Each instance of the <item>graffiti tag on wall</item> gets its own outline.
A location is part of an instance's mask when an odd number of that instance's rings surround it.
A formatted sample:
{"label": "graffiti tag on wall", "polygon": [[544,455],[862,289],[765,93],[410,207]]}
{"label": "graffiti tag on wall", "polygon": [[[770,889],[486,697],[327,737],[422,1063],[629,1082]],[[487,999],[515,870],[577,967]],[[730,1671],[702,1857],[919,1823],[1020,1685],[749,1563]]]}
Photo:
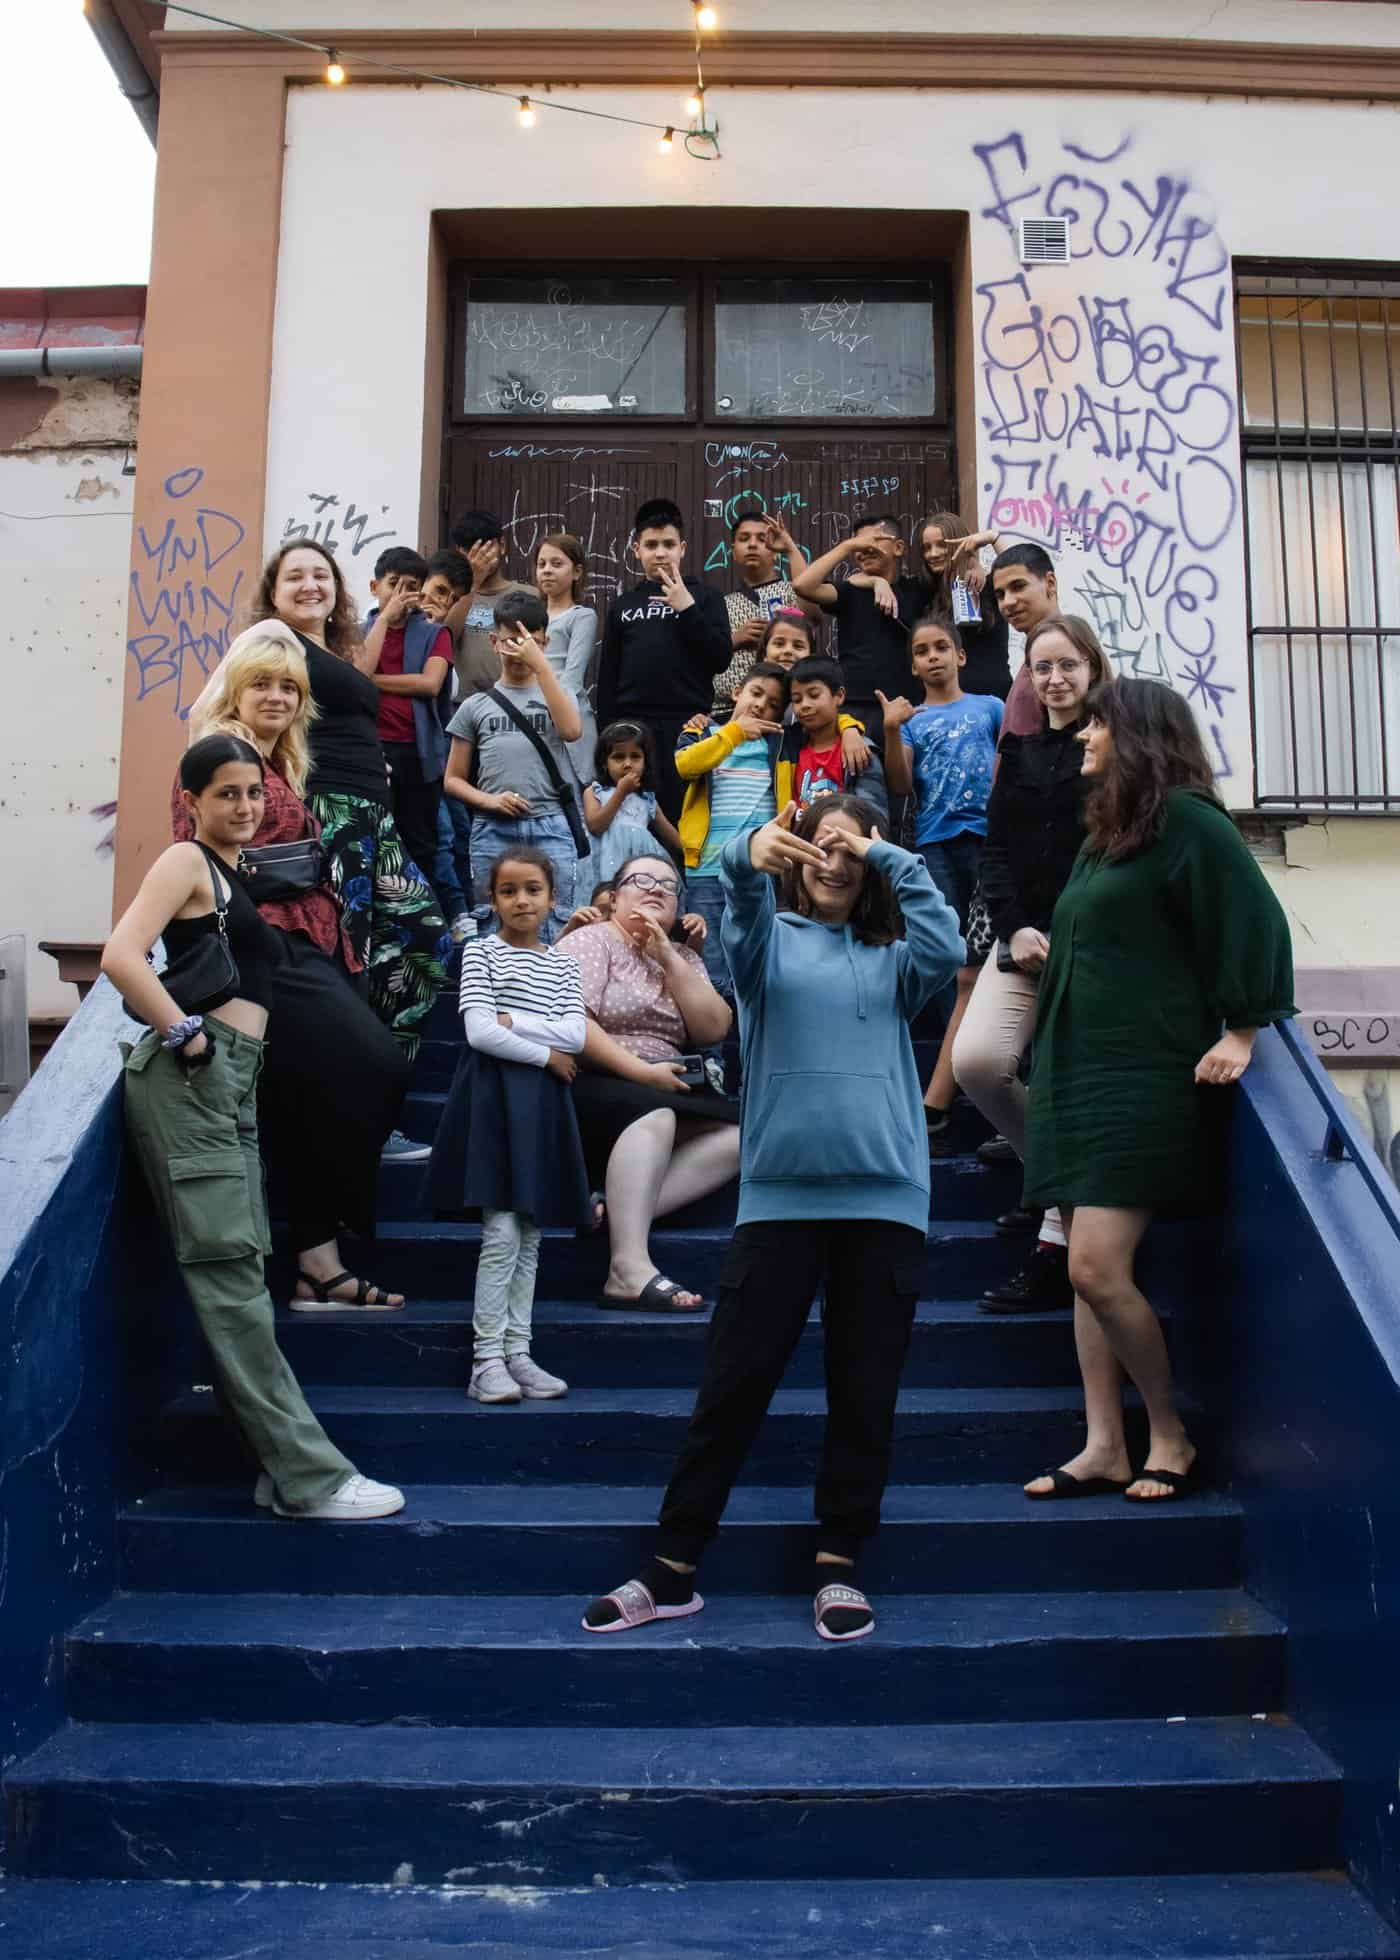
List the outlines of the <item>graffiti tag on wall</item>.
{"label": "graffiti tag on wall", "polygon": [[355,559],[378,544],[391,542],[399,535],[395,526],[370,532],[367,527],[387,515],[389,505],[380,505],[377,517],[367,507],[362,509],[354,499],[343,505],[339,493],[308,492],[305,499],[310,513],[289,516],[284,520],[279,543],[298,538],[336,552],[342,544],[348,544],[350,557]]}
{"label": "graffiti tag on wall", "polygon": [[1118,672],[1173,683],[1193,701],[1223,775],[1231,773],[1226,724],[1238,683],[1217,631],[1218,600],[1238,579],[1239,476],[1229,261],[1206,196],[1185,177],[1160,173],[1140,159],[1132,136],[1100,154],[1066,140],[1037,152],[1020,133],[973,147],[988,199],[979,214],[1012,230],[1018,217],[1050,215],[1069,219],[1070,264],[1020,266],[977,286],[977,337],[986,521],[1006,536],[1040,544],[1063,561],[1071,592],[1091,618]]}
{"label": "graffiti tag on wall", "polygon": [[246,528],[235,516],[200,500],[205,471],[190,465],[164,479],[162,510],[154,525],[137,524],[130,585],[133,626],[126,650],[137,674],[137,700],[159,692],[172,714],[183,720],[229,644],[245,572],[234,564],[234,556],[246,535]]}

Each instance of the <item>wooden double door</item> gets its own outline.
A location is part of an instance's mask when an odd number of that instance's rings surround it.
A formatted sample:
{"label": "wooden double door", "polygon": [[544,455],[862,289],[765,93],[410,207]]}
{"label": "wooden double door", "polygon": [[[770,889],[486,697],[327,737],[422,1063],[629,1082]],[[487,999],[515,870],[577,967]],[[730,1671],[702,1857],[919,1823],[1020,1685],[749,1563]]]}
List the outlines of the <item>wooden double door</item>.
{"label": "wooden double door", "polygon": [[452,513],[472,506],[501,513],[511,542],[510,571],[528,577],[540,539],[556,530],[579,536],[587,551],[590,599],[601,611],[615,591],[638,576],[627,547],[637,505],[652,497],[670,497],[686,512],[689,542],[686,567],[725,590],[734,582],[727,539],[735,511],[754,507],[782,517],[796,540],[815,558],[848,535],[854,515],[887,511],[897,514],[911,536],[924,513],[953,503],[953,457],[946,437],[852,429],[839,424],[747,435],[730,427],[653,431],[626,425],[496,427],[486,431],[460,430],[450,438],[446,506]]}

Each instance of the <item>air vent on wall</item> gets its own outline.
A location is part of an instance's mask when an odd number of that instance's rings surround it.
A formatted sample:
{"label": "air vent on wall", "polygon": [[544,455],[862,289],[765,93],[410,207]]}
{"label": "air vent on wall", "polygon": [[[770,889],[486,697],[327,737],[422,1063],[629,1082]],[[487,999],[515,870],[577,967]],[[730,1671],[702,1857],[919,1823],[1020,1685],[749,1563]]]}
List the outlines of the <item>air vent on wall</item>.
{"label": "air vent on wall", "polygon": [[1024,264],[1065,263],[1069,261],[1068,220],[1062,217],[1021,218],[1017,223],[1017,241],[1020,261]]}

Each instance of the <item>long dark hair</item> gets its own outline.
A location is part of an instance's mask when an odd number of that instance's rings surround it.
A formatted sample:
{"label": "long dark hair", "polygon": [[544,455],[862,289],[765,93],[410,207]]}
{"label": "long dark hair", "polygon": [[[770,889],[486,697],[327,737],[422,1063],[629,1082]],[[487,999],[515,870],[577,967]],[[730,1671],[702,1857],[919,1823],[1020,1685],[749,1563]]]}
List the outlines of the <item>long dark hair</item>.
{"label": "long dark hair", "polygon": [[[888,881],[867,863],[864,884],[848,922],[855,937],[865,944],[888,945],[903,936],[903,919]],[[819,797],[806,807],[794,826],[794,835],[811,842],[824,818],[838,814],[852,818],[862,836],[871,837],[880,822],[879,814],[869,802],[857,795],[842,793]],[[799,866],[790,864],[782,873],[779,906],[805,917],[812,915],[810,903]]]}
{"label": "long dark hair", "polygon": [[179,779],[182,790],[197,796],[203,793],[219,769],[229,764],[252,764],[263,770],[263,757],[254,746],[242,738],[229,733],[220,732],[205,736],[195,742],[184,752],[179,765]]}
{"label": "long dark hair", "polygon": [[1212,769],[1188,701],[1173,688],[1151,680],[1123,678],[1092,690],[1084,704],[1087,718],[1106,727],[1114,748],[1106,771],[1097,779],[1085,806],[1086,850],[1115,863],[1153,845],[1164,826],[1167,796],[1174,788],[1194,790],[1219,804]]}
{"label": "long dark hair", "polygon": [[654,735],[646,723],[629,718],[613,722],[603,729],[598,739],[594,761],[595,780],[605,788],[608,783],[607,761],[612,748],[627,743],[634,743],[642,749],[644,760],[642,787],[643,791],[654,790],[657,774],[657,764]]}
{"label": "long dark hair", "polygon": [[326,647],[334,656],[349,661],[361,639],[356,609],[344,577],[332,551],[318,542],[304,538],[289,538],[283,542],[266,562],[248,609],[245,624],[251,624],[278,617],[272,597],[283,561],[291,552],[302,549],[316,551],[331,568],[335,592],[335,604],[324,625]]}

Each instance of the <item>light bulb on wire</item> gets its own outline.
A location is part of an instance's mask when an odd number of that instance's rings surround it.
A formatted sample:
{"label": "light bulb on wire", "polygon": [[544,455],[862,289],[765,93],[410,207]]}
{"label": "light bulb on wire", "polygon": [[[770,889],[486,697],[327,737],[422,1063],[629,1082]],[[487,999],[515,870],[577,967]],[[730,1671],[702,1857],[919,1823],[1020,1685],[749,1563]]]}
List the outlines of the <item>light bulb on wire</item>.
{"label": "light bulb on wire", "polygon": [[518,119],[520,127],[527,129],[534,127],[536,122],[536,112],[528,96],[522,96],[519,101]]}
{"label": "light bulb on wire", "polygon": [[685,104],[686,113],[692,118],[698,118],[703,116],[705,106],[704,99],[704,84],[696,84],[695,90],[687,97]]}
{"label": "light bulb on wire", "polygon": [[325,73],[325,80],[328,85],[338,87],[346,81],[346,71],[338,58],[336,49],[332,48],[327,50],[328,58]]}
{"label": "light bulb on wire", "polygon": [[703,4],[701,0],[692,0],[696,10],[695,17],[697,27],[706,31],[714,29],[717,25],[717,16],[715,8],[708,4]]}
{"label": "light bulb on wire", "polygon": [[674,140],[674,129],[668,126],[659,141],[658,146],[659,153],[665,156],[672,154]]}

